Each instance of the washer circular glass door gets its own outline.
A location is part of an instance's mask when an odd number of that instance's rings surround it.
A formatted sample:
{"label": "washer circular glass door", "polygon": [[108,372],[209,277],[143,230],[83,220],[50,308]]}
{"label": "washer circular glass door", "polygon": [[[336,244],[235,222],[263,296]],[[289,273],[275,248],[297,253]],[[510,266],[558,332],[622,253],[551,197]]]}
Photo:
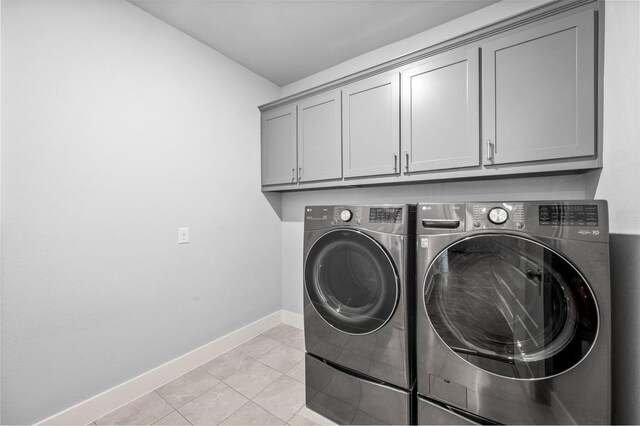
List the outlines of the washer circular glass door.
{"label": "washer circular glass door", "polygon": [[367,334],[379,329],[390,319],[397,305],[399,289],[399,283],[394,264],[384,248],[372,238],[361,232],[348,229],[341,229],[326,233],[315,242],[307,256],[304,269],[305,288],[315,310],[332,327],[349,334]]}
{"label": "washer circular glass door", "polygon": [[434,329],[447,346],[466,361],[490,373],[515,379],[535,379],[557,375],[577,365],[589,352],[597,336],[599,319],[595,298],[582,275],[565,259],[550,248],[532,240],[503,234],[484,234],[460,240],[441,252],[432,263],[425,278],[424,301],[427,314]]}

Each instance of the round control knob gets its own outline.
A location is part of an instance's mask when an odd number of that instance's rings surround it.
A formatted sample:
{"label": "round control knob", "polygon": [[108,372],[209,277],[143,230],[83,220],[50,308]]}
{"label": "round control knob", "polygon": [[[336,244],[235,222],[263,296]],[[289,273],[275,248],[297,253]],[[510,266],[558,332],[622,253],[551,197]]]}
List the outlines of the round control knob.
{"label": "round control knob", "polygon": [[481,226],[481,223],[479,221],[475,221],[473,224],[473,226],[477,228]]}
{"label": "round control knob", "polygon": [[347,222],[351,220],[353,216],[353,214],[350,210],[346,209],[347,210],[343,210],[340,215],[341,220]]}
{"label": "round control knob", "polygon": [[518,229],[523,229],[524,227],[524,223],[518,222],[516,225]]}
{"label": "round control knob", "polygon": [[489,211],[488,217],[491,222],[495,224],[503,224],[508,218],[508,214],[506,210],[502,208],[498,207],[494,208]]}

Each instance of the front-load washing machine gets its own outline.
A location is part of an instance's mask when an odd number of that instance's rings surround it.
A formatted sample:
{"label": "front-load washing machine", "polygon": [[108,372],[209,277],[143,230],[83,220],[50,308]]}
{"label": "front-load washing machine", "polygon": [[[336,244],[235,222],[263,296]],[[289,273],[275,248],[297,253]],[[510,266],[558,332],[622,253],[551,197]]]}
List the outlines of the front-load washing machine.
{"label": "front-load washing machine", "polygon": [[411,262],[414,246],[415,206],[403,205],[355,206],[309,206],[305,208],[304,236],[304,326],[306,353],[306,402],[308,407],[341,424],[410,424],[413,419],[412,391],[415,382],[413,337],[414,315],[414,266]]}
{"label": "front-load washing machine", "polygon": [[416,253],[417,271],[417,383],[419,424],[452,424],[492,422],[511,424],[610,424],[611,376],[610,367],[611,325],[607,202],[588,201],[485,202],[438,204],[426,203],[417,205]]}

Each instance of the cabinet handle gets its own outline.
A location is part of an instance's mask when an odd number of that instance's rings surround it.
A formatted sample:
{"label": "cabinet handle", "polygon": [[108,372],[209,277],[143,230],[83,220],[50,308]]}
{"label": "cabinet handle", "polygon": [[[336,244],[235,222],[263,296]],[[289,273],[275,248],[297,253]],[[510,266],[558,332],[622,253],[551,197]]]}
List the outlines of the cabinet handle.
{"label": "cabinet handle", "polygon": [[487,142],[487,160],[490,161],[491,161],[493,156],[492,153],[492,145],[493,145],[490,139],[488,139]]}
{"label": "cabinet handle", "polygon": [[292,173],[291,178],[292,182],[295,182],[296,178],[295,180],[295,168],[292,168]]}
{"label": "cabinet handle", "polygon": [[394,172],[397,172],[398,170],[398,155],[395,153],[393,153],[394,163]]}
{"label": "cabinet handle", "polygon": [[408,151],[406,151],[404,152],[405,158],[405,172],[408,173],[409,171],[409,155]]}
{"label": "cabinet handle", "polygon": [[300,182],[302,177],[302,167],[299,167],[298,177],[298,181]]}

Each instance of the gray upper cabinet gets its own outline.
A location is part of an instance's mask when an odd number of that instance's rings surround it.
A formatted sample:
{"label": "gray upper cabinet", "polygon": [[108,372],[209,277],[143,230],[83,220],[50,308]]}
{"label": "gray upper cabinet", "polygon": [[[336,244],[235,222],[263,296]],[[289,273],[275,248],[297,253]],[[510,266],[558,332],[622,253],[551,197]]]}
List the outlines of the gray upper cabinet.
{"label": "gray upper cabinet", "polygon": [[451,52],[433,56],[402,72],[402,153],[403,169],[405,173],[477,166],[480,164],[479,105],[480,99],[479,48],[459,48]]}
{"label": "gray upper cabinet", "polygon": [[340,91],[332,91],[305,100],[298,104],[298,174],[300,182],[305,182],[332,179],[338,179],[342,177],[342,150],[341,117],[341,96]]}
{"label": "gray upper cabinet", "polygon": [[374,76],[352,84],[343,89],[343,112],[342,110],[344,177],[359,177],[398,174],[400,166],[399,162],[400,114],[400,82],[399,73],[394,73]]}
{"label": "gray upper cabinet", "polygon": [[496,176],[581,172],[602,167],[602,138],[603,44],[601,2],[594,0],[559,0],[470,33],[459,36],[351,75],[262,106],[262,163],[263,191],[273,191],[418,182],[431,180],[474,179]]}
{"label": "gray upper cabinet", "polygon": [[592,156],[596,154],[596,139],[595,126],[596,106],[595,11],[589,10],[515,33],[482,45],[483,77],[483,156],[486,165],[565,159],[573,157]]}
{"label": "gray upper cabinet", "polygon": [[288,105],[262,114],[261,123],[261,131],[262,185],[290,184],[295,183],[297,179],[296,168],[296,105]]}

